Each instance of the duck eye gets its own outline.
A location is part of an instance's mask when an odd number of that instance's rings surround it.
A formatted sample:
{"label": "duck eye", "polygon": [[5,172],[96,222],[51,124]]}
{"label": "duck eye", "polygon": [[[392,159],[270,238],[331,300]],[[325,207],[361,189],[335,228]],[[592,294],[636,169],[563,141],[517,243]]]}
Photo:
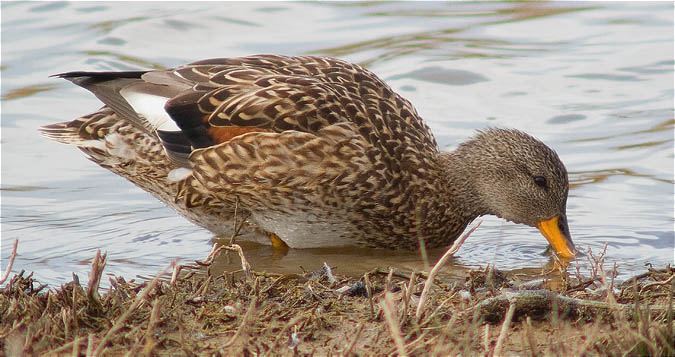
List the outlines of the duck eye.
{"label": "duck eye", "polygon": [[536,176],[533,178],[536,185],[540,187],[546,187],[547,183],[547,181],[545,177],[541,176]]}

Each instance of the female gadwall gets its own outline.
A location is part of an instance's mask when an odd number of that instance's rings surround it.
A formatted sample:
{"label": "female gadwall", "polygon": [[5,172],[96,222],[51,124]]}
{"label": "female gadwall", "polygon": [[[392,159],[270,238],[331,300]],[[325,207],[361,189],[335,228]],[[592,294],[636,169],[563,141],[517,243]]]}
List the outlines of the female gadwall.
{"label": "female gadwall", "polygon": [[220,235],[231,235],[236,213],[246,217],[250,227],[278,237],[289,246],[301,248],[351,245],[415,250],[422,239],[428,248],[448,245],[478,216],[489,214],[538,228],[561,257],[573,257],[575,253],[566,218],[567,171],[555,152],[540,141],[518,130],[490,129],[481,132],[452,152],[440,152],[434,137],[413,106],[372,73],[360,66],[332,58],[259,55],[250,57],[204,60],[169,70],[126,72],[71,72],[57,75],[91,91],[105,104],[99,111],[71,121],[41,127],[41,132],[50,139],[79,147],[91,160],[138,185],[198,225]]}

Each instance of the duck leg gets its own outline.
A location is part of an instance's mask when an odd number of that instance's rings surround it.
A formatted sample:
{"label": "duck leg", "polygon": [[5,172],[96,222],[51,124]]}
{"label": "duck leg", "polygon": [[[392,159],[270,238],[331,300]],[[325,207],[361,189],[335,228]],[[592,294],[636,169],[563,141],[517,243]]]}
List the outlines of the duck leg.
{"label": "duck leg", "polygon": [[289,247],[279,236],[270,232],[268,236],[272,247],[273,253],[274,258],[282,258],[288,253]]}

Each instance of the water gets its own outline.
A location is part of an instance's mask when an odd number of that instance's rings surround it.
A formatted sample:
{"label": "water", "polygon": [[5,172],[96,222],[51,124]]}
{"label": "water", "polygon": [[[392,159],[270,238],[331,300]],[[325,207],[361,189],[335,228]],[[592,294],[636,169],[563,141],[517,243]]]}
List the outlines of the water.
{"label": "water", "polygon": [[[617,262],[622,278],[644,270],[647,262],[660,266],[674,262],[673,197],[673,5],[669,3],[293,3],[104,3],[30,3],[2,2],[2,147],[2,265],[4,271],[13,239],[20,238],[19,253],[13,270],[33,271],[39,279],[54,286],[64,282],[75,272],[84,277],[97,248],[109,253],[107,273],[131,277],[151,275],[177,257],[186,262],[204,257],[210,249],[211,234],[185,221],[133,185],[86,160],[78,150],[38,137],[37,126],[68,120],[97,109],[100,103],[84,90],[48,75],[73,70],[117,70],[165,68],[204,58],[266,53],[331,55],[366,65],[412,102],[431,127],[444,150],[450,150],[477,129],[493,126],[521,128],[546,142],[557,151],[569,169],[572,186],[568,203],[569,224],[577,248],[599,252],[607,244],[606,262]],[[483,224],[462,247],[453,267],[473,267],[491,263],[502,269],[538,269],[546,266],[545,241],[536,230],[485,216]],[[420,264],[420,258],[413,253],[296,250],[281,258],[272,256],[267,249],[249,248],[248,253],[255,269],[316,269],[325,260],[342,271],[367,270],[374,266]],[[571,264],[587,270],[588,260],[582,257]]]}

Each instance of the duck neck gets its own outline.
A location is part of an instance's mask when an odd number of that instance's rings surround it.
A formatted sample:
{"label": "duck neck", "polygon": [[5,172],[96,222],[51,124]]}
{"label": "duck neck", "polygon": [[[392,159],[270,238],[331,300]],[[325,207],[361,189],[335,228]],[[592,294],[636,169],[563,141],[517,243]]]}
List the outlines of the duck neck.
{"label": "duck neck", "polygon": [[441,191],[444,197],[438,197],[447,201],[444,212],[445,220],[450,223],[451,228],[447,235],[452,236],[452,241],[462,232],[471,221],[480,216],[490,213],[482,199],[476,183],[481,175],[480,162],[472,162],[476,161],[473,157],[464,153],[462,148],[452,152],[442,153],[438,155],[438,165],[440,169],[438,186],[442,187]]}

